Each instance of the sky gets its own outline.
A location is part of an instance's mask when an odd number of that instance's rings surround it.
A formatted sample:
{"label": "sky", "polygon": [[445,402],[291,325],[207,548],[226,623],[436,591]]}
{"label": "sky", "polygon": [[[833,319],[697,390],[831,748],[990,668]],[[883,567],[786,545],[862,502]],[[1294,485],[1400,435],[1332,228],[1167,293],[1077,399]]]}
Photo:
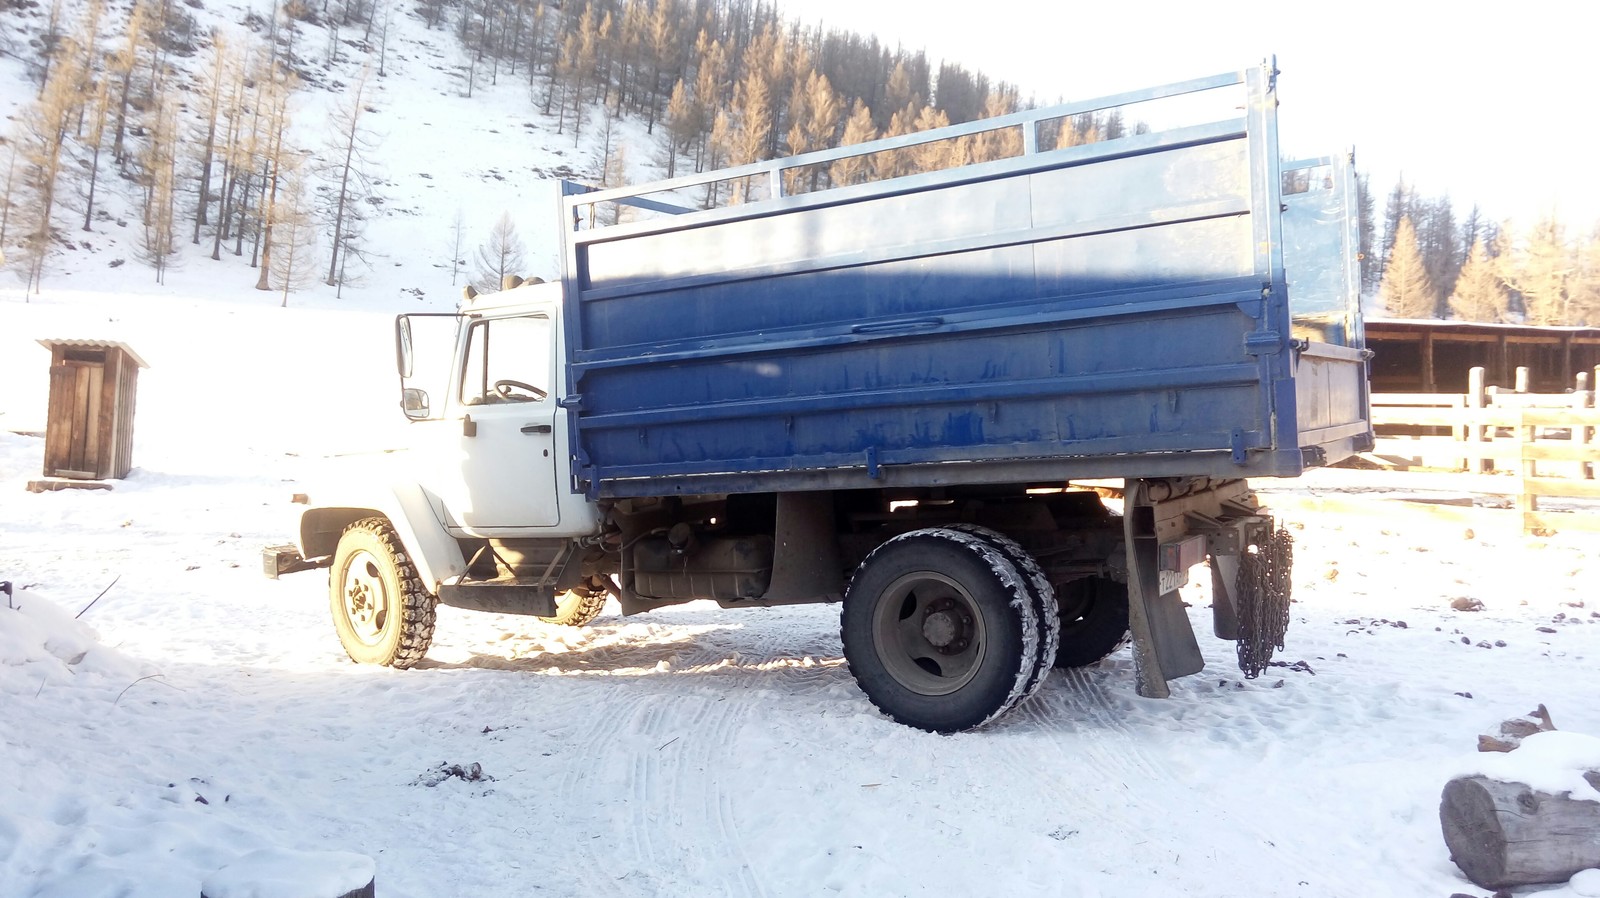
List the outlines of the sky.
{"label": "sky", "polygon": [[1379,202],[1402,175],[1424,196],[1450,195],[1462,216],[1477,202],[1486,217],[1527,223],[1552,211],[1574,231],[1585,232],[1600,223],[1600,183],[1593,174],[1600,120],[1591,110],[1600,78],[1592,37],[1600,27],[1600,4],[1527,0],[1467,14],[1465,4],[1360,0],[1330,4],[1145,2],[1047,5],[1027,0],[992,0],[931,15],[926,0],[780,0],[780,9],[808,24],[877,34],[888,43],[926,51],[936,67],[941,58],[1012,83],[1041,102],[1084,99],[1243,68],[1275,54],[1278,60],[1282,149],[1290,156],[1317,156],[1354,146],[1359,169],[1370,174]]}

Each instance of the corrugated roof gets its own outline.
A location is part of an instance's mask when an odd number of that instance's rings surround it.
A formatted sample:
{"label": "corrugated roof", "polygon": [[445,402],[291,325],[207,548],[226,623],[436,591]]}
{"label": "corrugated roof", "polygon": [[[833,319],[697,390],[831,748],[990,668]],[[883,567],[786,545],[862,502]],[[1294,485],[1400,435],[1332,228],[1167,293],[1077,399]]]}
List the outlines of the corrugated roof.
{"label": "corrugated roof", "polygon": [[37,340],[39,344],[47,349],[52,350],[57,346],[77,348],[100,349],[116,348],[124,352],[135,361],[138,366],[142,368],[150,367],[137,352],[125,343],[117,341],[82,339],[46,339],[42,338]]}

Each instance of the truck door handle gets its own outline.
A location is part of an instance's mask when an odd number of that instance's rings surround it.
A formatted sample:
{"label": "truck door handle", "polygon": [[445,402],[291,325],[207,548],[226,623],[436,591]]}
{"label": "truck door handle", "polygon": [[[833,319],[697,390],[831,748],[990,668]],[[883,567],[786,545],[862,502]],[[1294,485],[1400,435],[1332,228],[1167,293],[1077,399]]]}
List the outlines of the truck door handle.
{"label": "truck door handle", "polygon": [[908,320],[862,324],[852,326],[851,332],[858,334],[885,333],[936,328],[944,324],[943,318],[935,316]]}
{"label": "truck door handle", "polygon": [[552,433],[552,425],[548,424],[535,424],[523,425],[520,429],[523,434],[548,433]]}

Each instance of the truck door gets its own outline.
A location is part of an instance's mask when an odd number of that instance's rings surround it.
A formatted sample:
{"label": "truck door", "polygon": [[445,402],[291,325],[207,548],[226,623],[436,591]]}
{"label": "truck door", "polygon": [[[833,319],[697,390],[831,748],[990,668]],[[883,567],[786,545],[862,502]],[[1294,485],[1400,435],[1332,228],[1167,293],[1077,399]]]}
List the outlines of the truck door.
{"label": "truck door", "polygon": [[458,412],[442,423],[449,431],[439,448],[446,450],[429,477],[448,528],[486,536],[510,536],[528,528],[552,527],[560,522],[555,492],[556,463],[553,427],[556,409],[553,359],[554,333],[549,316],[537,314],[475,319],[469,323],[458,391],[451,406]]}

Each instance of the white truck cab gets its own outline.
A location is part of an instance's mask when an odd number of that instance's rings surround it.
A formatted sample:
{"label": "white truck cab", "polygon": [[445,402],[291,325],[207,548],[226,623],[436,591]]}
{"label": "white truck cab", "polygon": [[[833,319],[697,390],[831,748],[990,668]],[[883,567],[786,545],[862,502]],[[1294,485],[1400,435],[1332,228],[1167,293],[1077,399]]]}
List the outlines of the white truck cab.
{"label": "white truck cab", "polygon": [[[597,507],[569,489],[568,437],[556,403],[562,394],[560,285],[508,279],[507,290],[485,295],[469,290],[459,312],[398,316],[396,323],[397,364],[402,382],[402,408],[410,423],[407,444],[386,479],[346,480],[302,514],[298,545],[268,548],[264,560],[267,575],[329,566],[330,608],[341,642],[354,660],[406,668],[421,660],[431,640],[435,602],[480,610],[532,614],[554,623],[581,625],[600,613],[612,585],[596,572],[602,518]],[[413,330],[424,323],[435,337],[455,336],[419,344],[451,353],[419,361]]]}
{"label": "white truck cab", "polygon": [[594,533],[599,522],[593,505],[564,487],[570,481],[564,416],[557,414],[564,386],[561,359],[560,284],[538,282],[488,294],[471,294],[454,319],[457,333],[449,368],[440,360],[428,376],[419,375],[411,334],[414,318],[441,316],[400,316],[397,322],[404,411],[411,420],[416,475],[440,524],[453,537],[495,538],[580,536]]}

